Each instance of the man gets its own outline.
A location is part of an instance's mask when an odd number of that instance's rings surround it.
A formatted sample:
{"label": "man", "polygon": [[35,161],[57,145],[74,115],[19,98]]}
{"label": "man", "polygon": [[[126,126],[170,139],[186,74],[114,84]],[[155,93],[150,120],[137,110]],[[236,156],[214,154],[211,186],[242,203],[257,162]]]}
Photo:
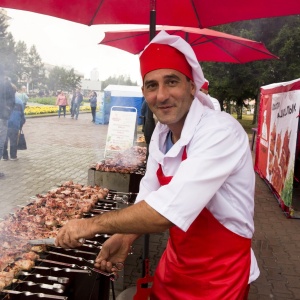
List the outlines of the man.
{"label": "man", "polygon": [[210,96],[208,91],[209,89],[209,83],[206,79],[205,81],[200,90],[202,90],[200,91],[207,95],[213,104],[214,105],[214,109],[218,111],[221,111],[221,109],[219,101],[215,98]]}
{"label": "man", "polygon": [[71,116],[73,119],[75,115],[75,118],[77,121],[78,117],[80,109],[81,102],[83,101],[83,96],[80,92],[80,89],[76,89],[76,94],[75,92],[74,101],[72,98],[73,104],[72,114]]}
{"label": "man", "polygon": [[69,95],[70,110],[71,118],[74,118],[74,102],[76,95],[76,90],[74,90],[73,89],[72,94]]}
{"label": "man", "polygon": [[17,97],[22,101],[24,108],[25,109],[27,105],[27,103],[29,99],[28,95],[26,93],[27,91],[26,86],[22,86],[19,92],[17,92]]}
{"label": "man", "polygon": [[170,237],[167,247],[156,269],[150,299],[223,300],[246,299],[250,283],[258,277],[259,273],[255,257],[251,249],[251,240],[254,229],[253,219],[255,178],[250,148],[247,134],[238,122],[228,114],[215,112],[210,101],[199,89],[205,81],[201,68],[191,47],[180,37],[161,32],[152,41],[140,56],[141,72],[143,80],[143,93],[149,107],[158,120],[151,139],[146,173],[141,181],[139,194],[134,205],[124,209],[103,214],[94,218],[69,221],[58,233],[56,245],[67,248],[80,246],[79,238],[91,238],[97,233],[109,233],[114,235],[104,243],[101,251],[96,260],[95,267],[108,271],[117,271],[126,258],[133,241],[142,234],[160,232],[170,229]]}
{"label": "man", "polygon": [[[16,91],[12,86],[9,80],[5,77],[3,68],[0,65],[0,157],[2,157],[3,153],[4,145],[6,140],[8,125],[8,120],[10,116],[12,110],[14,106],[15,100],[15,95]],[[0,178],[3,178],[5,176],[4,173],[0,172]]]}

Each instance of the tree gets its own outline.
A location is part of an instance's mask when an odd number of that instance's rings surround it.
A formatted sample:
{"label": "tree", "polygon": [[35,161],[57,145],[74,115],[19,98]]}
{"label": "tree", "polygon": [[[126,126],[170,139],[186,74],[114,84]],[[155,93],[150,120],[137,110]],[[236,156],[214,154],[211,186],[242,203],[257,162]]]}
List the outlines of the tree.
{"label": "tree", "polygon": [[137,84],[136,82],[132,82],[129,76],[119,75],[118,77],[116,76],[110,77],[104,81],[103,80],[102,89],[105,89],[108,85],[113,84],[117,85],[121,85],[136,86]]}
{"label": "tree", "polygon": [[28,56],[28,72],[29,76],[31,79],[31,87],[32,91],[33,89],[41,86],[45,81],[45,72],[44,65],[39,54],[38,53],[36,48],[34,44],[30,49]]}
{"label": "tree", "polygon": [[66,70],[65,86],[65,90],[70,91],[74,90],[75,89],[80,86],[81,79],[79,75],[78,77],[75,73],[74,69],[72,68],[71,70],[67,71]]}
{"label": "tree", "polygon": [[[218,98],[221,103],[235,101],[239,119],[242,115],[240,114],[244,99],[251,98],[259,100],[259,89],[262,85],[291,80],[300,77],[300,58],[299,54],[300,46],[300,16],[285,17],[238,22],[230,24],[219,26],[215,29],[228,33],[263,42],[271,52],[280,57],[280,60],[272,60],[258,61],[240,65],[216,63],[201,63],[205,76],[210,82],[210,93]],[[254,116],[254,122],[255,124],[258,116]],[[256,101],[257,106],[259,101]]]}
{"label": "tree", "polygon": [[18,80],[20,84],[27,84],[30,80],[30,71],[28,57],[27,46],[24,41],[18,41],[15,48],[16,55],[17,71]]}
{"label": "tree", "polygon": [[2,67],[3,67],[5,71],[7,76],[11,78],[14,83],[17,79],[16,74],[16,58],[14,49],[15,47],[15,42],[12,35],[7,30],[8,26],[6,21],[6,17],[2,14],[0,14],[0,48],[1,58],[0,63]]}
{"label": "tree", "polygon": [[69,70],[69,71],[64,68],[55,66],[51,71],[50,71],[48,79],[46,81],[47,85],[49,89],[55,92],[58,90],[71,91],[79,87],[80,81],[81,81],[80,77],[75,75],[74,69]]}

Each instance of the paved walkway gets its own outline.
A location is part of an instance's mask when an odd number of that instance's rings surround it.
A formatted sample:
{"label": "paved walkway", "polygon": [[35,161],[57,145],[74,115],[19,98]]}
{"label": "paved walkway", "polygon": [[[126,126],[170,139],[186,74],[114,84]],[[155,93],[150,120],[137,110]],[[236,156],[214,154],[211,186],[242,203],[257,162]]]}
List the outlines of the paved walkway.
{"label": "paved walkway", "polygon": [[[57,184],[69,180],[80,183],[86,184],[90,165],[101,160],[103,156],[107,129],[107,125],[96,125],[91,122],[91,113],[79,114],[79,120],[72,120],[69,115],[65,118],[52,117],[38,118],[28,118],[24,128],[28,146],[27,150],[18,152],[19,161],[0,161],[0,170],[6,174],[5,178],[0,180],[0,217],[4,216],[19,205],[25,205],[36,193],[44,193]],[[249,300],[262,300],[273,299],[277,300],[300,299],[300,220],[286,218],[279,207],[275,199],[264,182],[257,176],[255,200],[256,201],[255,216],[256,230],[253,241],[253,248],[258,260],[261,272],[259,279],[251,286]],[[134,284],[141,275],[141,262],[143,239],[135,247],[135,255],[130,256],[125,268],[124,277],[120,279],[123,288]],[[151,273],[154,269],[165,246],[167,234],[151,235],[150,246],[150,255]]]}

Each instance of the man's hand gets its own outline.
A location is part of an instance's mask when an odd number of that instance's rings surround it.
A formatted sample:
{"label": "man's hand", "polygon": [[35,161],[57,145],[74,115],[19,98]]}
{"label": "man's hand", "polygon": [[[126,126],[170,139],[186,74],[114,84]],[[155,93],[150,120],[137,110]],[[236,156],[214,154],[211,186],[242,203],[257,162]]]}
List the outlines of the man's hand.
{"label": "man's hand", "polygon": [[137,235],[120,234],[116,234],[111,237],[102,245],[102,249],[97,257],[95,261],[95,267],[103,271],[108,272],[116,272],[122,270],[124,265],[125,260],[129,254],[132,242],[139,236]]}
{"label": "man's hand", "polygon": [[64,248],[74,248],[78,247],[82,245],[82,242],[80,242],[80,239],[85,238],[93,238],[95,234],[91,232],[90,219],[74,219],[69,221],[68,220],[67,224],[62,227],[58,233],[56,240],[55,245]]}

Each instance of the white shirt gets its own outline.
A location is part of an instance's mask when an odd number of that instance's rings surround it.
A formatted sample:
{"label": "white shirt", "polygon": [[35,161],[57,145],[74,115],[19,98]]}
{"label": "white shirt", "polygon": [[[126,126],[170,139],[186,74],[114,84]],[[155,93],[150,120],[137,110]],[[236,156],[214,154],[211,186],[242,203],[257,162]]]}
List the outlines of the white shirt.
{"label": "white shirt", "polygon": [[216,98],[212,97],[208,94],[208,95],[210,99],[213,104],[215,110],[220,111],[221,111],[221,107],[219,102]]}
{"label": "white shirt", "polygon": [[[166,137],[169,130],[167,126],[158,122],[151,139],[146,173],[140,184],[140,191],[135,202],[144,200],[154,209],[184,231],[186,231],[205,206],[223,226],[239,235],[248,238],[252,238],[254,230],[253,216],[254,212],[254,199],[255,177],[248,137],[241,125],[231,116],[224,112],[217,112],[202,105],[198,100],[194,99],[184,125],[180,140],[164,155]],[[173,176],[172,180],[168,185],[160,186],[156,174],[159,164],[161,164],[165,176]],[[249,282],[254,280],[260,275],[253,252]],[[187,157],[186,161],[181,161],[183,150],[186,145]]]}

